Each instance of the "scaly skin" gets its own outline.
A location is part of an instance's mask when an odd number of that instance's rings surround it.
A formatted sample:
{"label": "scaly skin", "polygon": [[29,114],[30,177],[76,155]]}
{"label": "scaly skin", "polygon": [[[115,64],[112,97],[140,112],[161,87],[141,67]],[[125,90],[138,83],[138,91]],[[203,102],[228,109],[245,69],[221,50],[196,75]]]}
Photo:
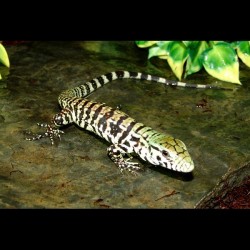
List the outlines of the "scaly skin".
{"label": "scaly skin", "polygon": [[55,136],[59,138],[62,132],[60,128],[67,124],[74,123],[80,127],[92,132],[105,139],[111,144],[107,149],[108,155],[121,171],[127,170],[135,174],[140,168],[139,164],[131,161],[133,153],[137,154],[140,158],[154,165],[158,165],[172,170],[186,173],[191,172],[194,168],[194,163],[185,145],[182,141],[171,136],[160,133],[138,122],[125,113],[117,109],[112,108],[104,104],[90,101],[84,98],[105,84],[120,78],[125,78],[142,79],[162,83],[167,85],[184,87],[201,88],[210,88],[223,89],[215,86],[191,84],[168,80],[160,77],[139,73],[124,71],[116,71],[98,77],[77,87],[64,91],[59,95],[58,99],[59,103],[62,108],[61,112],[54,116],[50,125],[46,124],[37,124],[47,128],[46,132],[26,139],[29,140],[37,140],[45,137],[49,137],[53,145]]}

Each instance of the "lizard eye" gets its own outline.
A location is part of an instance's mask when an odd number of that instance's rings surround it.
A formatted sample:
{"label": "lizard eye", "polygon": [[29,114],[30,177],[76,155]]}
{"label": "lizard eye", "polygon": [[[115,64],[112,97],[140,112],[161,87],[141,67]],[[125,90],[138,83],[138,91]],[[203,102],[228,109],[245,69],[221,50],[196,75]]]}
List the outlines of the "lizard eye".
{"label": "lizard eye", "polygon": [[162,155],[166,157],[170,156],[169,155],[169,153],[168,152],[164,150],[163,152],[162,150]]}

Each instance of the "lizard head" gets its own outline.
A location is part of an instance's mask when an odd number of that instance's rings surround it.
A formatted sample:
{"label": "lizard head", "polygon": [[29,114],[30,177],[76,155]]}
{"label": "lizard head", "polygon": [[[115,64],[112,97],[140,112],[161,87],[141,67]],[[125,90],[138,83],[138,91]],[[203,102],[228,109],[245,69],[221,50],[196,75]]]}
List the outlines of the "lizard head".
{"label": "lizard head", "polygon": [[194,164],[188,151],[185,144],[181,140],[173,138],[174,137],[158,134],[149,140],[149,155],[147,155],[147,160],[155,165],[159,165],[166,168],[181,172],[186,172],[184,173],[191,172],[194,168]]}

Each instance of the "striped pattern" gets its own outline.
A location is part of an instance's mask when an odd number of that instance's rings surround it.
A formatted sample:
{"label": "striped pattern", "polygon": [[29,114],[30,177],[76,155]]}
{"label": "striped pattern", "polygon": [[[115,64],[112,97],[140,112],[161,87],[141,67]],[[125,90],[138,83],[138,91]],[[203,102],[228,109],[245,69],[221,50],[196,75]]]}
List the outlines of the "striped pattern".
{"label": "striped pattern", "polygon": [[92,132],[105,139],[111,144],[107,149],[108,156],[118,167],[121,171],[126,170],[135,173],[140,169],[140,165],[136,162],[132,162],[131,153],[135,153],[142,159],[154,165],[158,165],[175,171],[184,172],[191,172],[194,168],[194,163],[190,156],[184,143],[178,139],[171,136],[160,133],[149,127],[137,121],[118,109],[112,108],[103,103],[93,102],[84,98],[107,83],[118,79],[129,78],[147,80],[172,86],[208,89],[206,88],[224,89],[219,87],[207,85],[186,83],[168,80],[164,78],[140,73],[124,71],[115,71],[98,77],[77,87],[64,91],[58,96],[58,102],[62,108],[61,112],[55,115],[52,120],[52,125],[39,125],[47,128],[46,133],[27,139],[30,140],[36,140],[45,137],[49,137],[53,145],[55,136],[59,138],[62,131],[58,128],[71,123],[75,123],[80,127]]}
{"label": "striped pattern", "polygon": [[123,79],[128,78],[135,79],[152,81],[165,84],[165,85],[181,87],[185,87],[201,89],[224,89],[226,88],[216,86],[208,85],[197,84],[187,83],[171,80],[164,78],[147,74],[140,73],[138,72],[118,71],[114,71],[98,77],[91,80],[91,81],[87,82],[82,85],[65,91],[60,94],[58,99],[59,103],[63,108],[67,106],[69,101],[74,97],[78,97],[82,98],[86,97],[97,89],[101,87],[105,84],[115,80],[118,79]]}
{"label": "striped pattern", "polygon": [[193,162],[184,143],[179,140],[167,135],[162,134],[143,124],[138,122],[120,110],[112,108],[102,103],[93,102],[84,98],[107,83],[122,78],[127,78],[148,80],[173,86],[200,88],[211,88],[211,86],[205,85],[197,85],[168,80],[164,78],[146,74],[124,71],[116,71],[98,77],[77,87],[65,91],[60,94],[58,99],[59,103],[62,108],[61,112],[54,116],[53,122],[56,127],[60,127],[72,123],[78,124],[78,126],[94,133],[108,141],[112,145],[107,149],[109,157],[118,166],[121,171],[127,170],[133,173],[140,169],[139,163],[131,162],[131,153],[135,153],[142,159],[154,165],[159,165],[166,168],[182,172],[189,172],[193,170],[194,166]]}

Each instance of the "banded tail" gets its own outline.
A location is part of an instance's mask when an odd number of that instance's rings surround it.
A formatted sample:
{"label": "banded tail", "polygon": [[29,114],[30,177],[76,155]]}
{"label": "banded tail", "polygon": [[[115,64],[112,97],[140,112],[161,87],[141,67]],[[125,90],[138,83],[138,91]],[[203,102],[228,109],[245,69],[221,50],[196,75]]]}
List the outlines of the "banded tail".
{"label": "banded tail", "polygon": [[147,74],[137,72],[121,71],[115,71],[100,76],[93,79],[92,80],[81,85],[64,91],[60,94],[58,98],[59,104],[63,107],[67,106],[69,100],[75,97],[83,98],[89,95],[97,89],[110,82],[119,79],[124,79],[128,78],[133,79],[146,80],[166,84],[164,85],[170,86],[185,87],[201,89],[221,89],[230,90],[227,88],[217,86],[201,84],[184,83],[179,81],[169,80],[165,78]]}

